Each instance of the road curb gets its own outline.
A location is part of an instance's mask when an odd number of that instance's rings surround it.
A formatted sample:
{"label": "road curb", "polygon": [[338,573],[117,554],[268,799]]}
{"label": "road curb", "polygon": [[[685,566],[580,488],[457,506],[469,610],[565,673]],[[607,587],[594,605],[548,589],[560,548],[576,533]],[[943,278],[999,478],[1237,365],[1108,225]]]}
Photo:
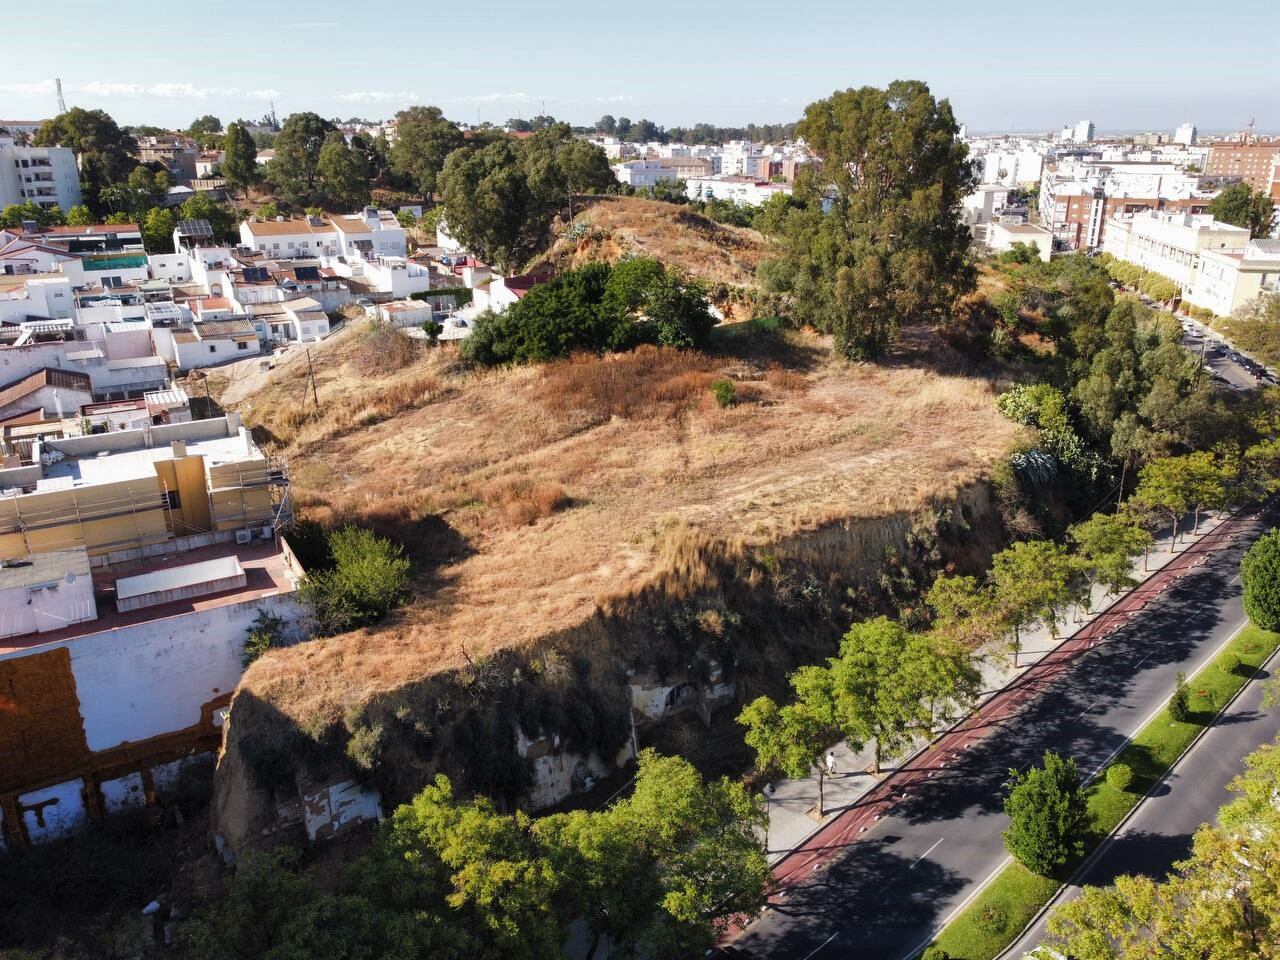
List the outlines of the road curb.
{"label": "road curb", "polygon": [[[1006,960],[1012,953],[1020,940],[1049,912],[1057,905],[1066,891],[1075,884],[1076,878],[1082,875],[1101,855],[1159,787],[1175,772],[1182,761],[1218,723],[1226,712],[1249,688],[1258,677],[1280,654],[1279,644],[1267,658],[1254,671],[1240,688],[1223,705],[1212,718],[1193,738],[1161,775],[1069,877],[1046,903],[1018,933],[1016,937],[994,960]],[[1247,622],[1226,641],[1231,643],[1251,624]],[[1130,738],[1117,753],[1128,747],[1134,738]],[[1220,647],[1206,667],[1222,652]],[[1166,709],[1169,702],[1167,698],[1161,708]],[[1099,775],[1107,764],[1098,770]]]}

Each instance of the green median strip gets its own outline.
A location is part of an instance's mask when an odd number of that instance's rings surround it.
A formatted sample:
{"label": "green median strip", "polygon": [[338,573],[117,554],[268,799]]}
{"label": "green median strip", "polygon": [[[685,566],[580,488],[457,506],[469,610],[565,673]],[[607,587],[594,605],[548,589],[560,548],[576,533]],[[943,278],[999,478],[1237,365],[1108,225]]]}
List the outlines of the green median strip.
{"label": "green median strip", "polygon": [[[1166,710],[1143,728],[1111,762],[1127,764],[1134,774],[1126,790],[1117,790],[1101,775],[1086,789],[1094,829],[1086,841],[1086,858],[1119,824],[1178,759],[1197,736],[1280,645],[1280,636],[1249,625],[1209,664],[1188,681],[1191,713],[1189,722],[1175,722]],[[943,930],[933,944],[955,960],[992,960],[1008,947],[1079,866],[1083,858],[1063,868],[1059,879],[1038,876],[1016,862],[1003,869],[975,900]],[[1235,666],[1230,673],[1223,668]]]}

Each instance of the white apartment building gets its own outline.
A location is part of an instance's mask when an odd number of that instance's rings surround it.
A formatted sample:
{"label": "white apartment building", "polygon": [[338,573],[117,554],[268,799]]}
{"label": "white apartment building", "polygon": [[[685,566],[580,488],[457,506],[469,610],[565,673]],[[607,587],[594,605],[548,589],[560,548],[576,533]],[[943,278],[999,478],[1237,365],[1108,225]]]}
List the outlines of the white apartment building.
{"label": "white apartment building", "polygon": [[1247,229],[1216,221],[1209,215],[1175,214],[1146,211],[1142,213],[1115,217],[1109,223],[1102,249],[1115,257],[1166,277],[1178,284],[1185,295],[1194,289],[1203,256],[1212,251],[1242,251],[1250,241]]}
{"label": "white apartment building", "polygon": [[790,184],[765,182],[751,177],[729,176],[722,176],[691,178],[687,181],[686,194],[691,200],[705,200],[712,199],[727,200],[749,206],[760,206],[770,197],[778,193],[791,194]]}
{"label": "white apartment building", "polygon": [[1180,125],[1176,130],[1173,136],[1173,143],[1186,146],[1190,146],[1195,144],[1197,140],[1197,129],[1194,123],[1187,122]]}
{"label": "white apartment building", "polygon": [[1243,306],[1261,295],[1280,295],[1280,240],[1261,239],[1249,241],[1243,250],[1207,250],[1201,255],[1200,269],[1186,299],[1194,305],[1206,308],[1221,316],[1233,315]]}
{"label": "white apartment building", "polygon": [[68,147],[31,147],[17,146],[13,136],[0,136],[0,208],[13,204],[32,202],[42,207],[59,206],[64,212],[82,202],[78,168],[74,152]]}
{"label": "white apartment building", "polygon": [[762,145],[747,140],[734,140],[724,144],[721,153],[721,174],[727,176],[745,176],[752,177],[759,176],[758,165],[763,153]]}
{"label": "white apartment building", "polygon": [[382,256],[403,257],[407,255],[407,242],[405,232],[392,213],[368,207],[360,213],[330,217],[312,216],[266,220],[252,218],[241,223],[240,229],[242,245],[276,258],[308,258],[331,257],[357,258],[369,260]]}
{"label": "white apartment building", "polygon": [[612,165],[614,173],[619,182],[637,189],[652,188],[660,181],[677,179],[677,171],[665,161],[658,159],[638,159]]}
{"label": "white apartment building", "polygon": [[1081,120],[1073,125],[1064,126],[1061,131],[1059,139],[1064,142],[1079,143],[1088,143],[1095,139],[1095,126],[1091,120]]}

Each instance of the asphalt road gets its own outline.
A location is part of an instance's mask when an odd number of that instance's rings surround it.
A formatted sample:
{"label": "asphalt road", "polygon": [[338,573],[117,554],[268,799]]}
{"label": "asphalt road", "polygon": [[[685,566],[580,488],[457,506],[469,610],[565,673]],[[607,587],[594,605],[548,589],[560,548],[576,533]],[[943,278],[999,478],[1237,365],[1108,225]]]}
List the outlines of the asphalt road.
{"label": "asphalt road", "polygon": [[1248,361],[1228,342],[1221,335],[1209,330],[1197,321],[1184,317],[1177,317],[1184,329],[1183,346],[1196,357],[1204,357],[1205,368],[1233,390],[1248,390],[1259,386],[1262,369],[1250,370],[1247,365]]}
{"label": "asphalt road", "polygon": [[1243,518],[1233,524],[1233,539],[1217,549],[1182,562],[1191,569],[1152,588],[1149,599],[1106,638],[1085,646],[1018,699],[1018,712],[999,711],[975,724],[962,746],[916,760],[922,771],[906,794],[883,803],[884,814],[836,841],[824,839],[826,828],[803,853],[788,859],[804,870],[801,877],[794,868],[771,907],[724,950],[730,957],[834,960],[839,957],[903,960],[914,955],[1008,858],[1000,836],[1008,823],[1001,808],[1009,767],[1023,768],[1039,762],[1046,748],[1075,757],[1085,776],[1097,770],[1165,703],[1180,669],[1191,673],[1207,662],[1245,623],[1237,574],[1239,561],[1248,544],[1271,525]]}
{"label": "asphalt road", "polygon": [[[1215,821],[1217,809],[1231,798],[1226,785],[1243,770],[1243,759],[1264,743],[1273,742],[1280,733],[1280,709],[1262,709],[1263,685],[1258,681],[1268,678],[1280,657],[1277,653],[1178,764],[1150,793],[1120,831],[1105,843],[1058,898],[1057,905],[1078,898],[1081,885],[1107,886],[1122,874],[1141,874],[1158,878],[1166,875],[1175,861],[1185,858],[1190,852],[1193,835],[1202,824]],[[1004,956],[1021,957],[1039,945],[1046,935],[1046,914]]]}

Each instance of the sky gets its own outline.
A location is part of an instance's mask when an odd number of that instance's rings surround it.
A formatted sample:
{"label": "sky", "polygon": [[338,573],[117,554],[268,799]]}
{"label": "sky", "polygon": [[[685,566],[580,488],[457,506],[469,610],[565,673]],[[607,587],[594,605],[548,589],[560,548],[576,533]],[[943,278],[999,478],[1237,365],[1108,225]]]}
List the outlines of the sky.
{"label": "sky", "polygon": [[1280,1],[1236,0],[1227,16],[1203,0],[1117,0],[1102,4],[1024,3],[985,8],[970,1],[809,0],[802,4],[717,0],[620,4],[599,0],[491,0],[487,3],[324,0],[226,6],[149,0],[63,0],[45,5],[29,4],[7,28],[22,31],[4,46],[5,70],[0,76],[0,119],[39,120],[57,113],[54,77],[62,78],[67,105],[105,109],[120,123],[183,127],[202,114],[256,120],[274,103],[278,116],[309,109],[327,117],[387,118],[410,104],[435,104],[456,122],[501,121],[546,112],[576,124],[592,125],[602,114],[650,119],[664,126],[783,122],[799,118],[805,104],[841,88],[923,79],[972,131],[1046,131],[1087,117],[1101,130],[1170,130],[1188,119],[1204,130],[1239,130],[1253,117],[1259,130],[1280,130],[1280,68],[1277,64]]}

